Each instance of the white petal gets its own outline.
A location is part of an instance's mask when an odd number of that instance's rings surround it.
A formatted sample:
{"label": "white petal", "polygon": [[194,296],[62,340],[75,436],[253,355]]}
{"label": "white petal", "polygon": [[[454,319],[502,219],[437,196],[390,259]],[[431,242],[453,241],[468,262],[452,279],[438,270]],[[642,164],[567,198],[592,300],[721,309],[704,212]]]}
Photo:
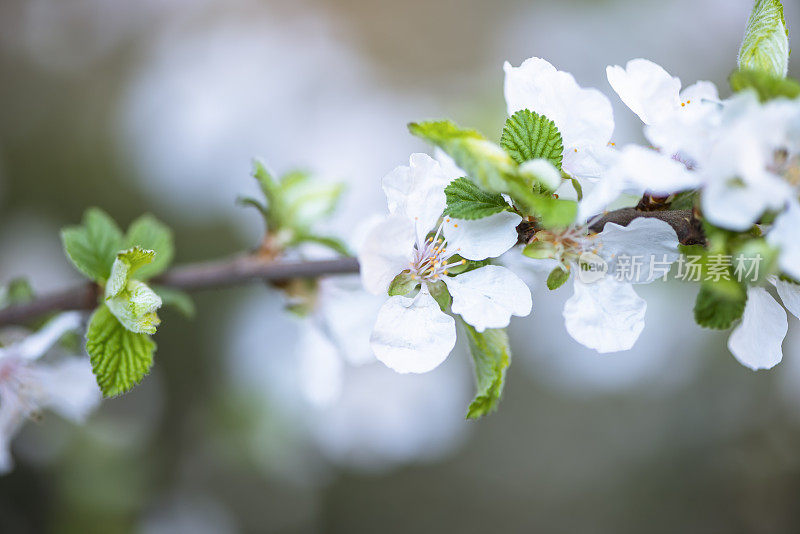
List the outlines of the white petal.
{"label": "white petal", "polygon": [[[598,253],[609,263],[609,276],[620,274],[623,269],[629,276],[624,276],[623,281],[633,283],[648,283],[663,276],[664,272],[663,267],[676,261],[679,256],[678,248],[679,241],[676,233],[670,225],[663,221],[653,218],[639,217],[624,227],[614,223],[607,223],[597,238],[599,249]],[[630,268],[636,261],[641,266],[634,271]],[[628,267],[622,265],[623,260]]]}
{"label": "white petal", "polygon": [[410,298],[395,296],[388,299],[379,312],[371,338],[371,347],[376,357],[387,366],[400,373],[423,373],[434,369],[444,361],[455,346],[456,338],[455,322],[452,317],[444,313],[424,286],[416,297]]}
{"label": "white petal", "polygon": [[646,124],[656,124],[668,118],[680,105],[680,80],[671,76],[659,65],[644,59],[635,59],[628,62],[625,69],[619,66],[607,66],[607,78],[612,87],[626,105]]}
{"label": "white petal", "polygon": [[434,150],[434,157],[439,163],[445,175],[451,180],[467,176],[466,172],[458,166],[452,158],[440,148],[436,147]]}
{"label": "white petal", "polygon": [[30,369],[31,379],[36,382],[41,393],[41,397],[38,401],[40,406],[48,408],[65,418],[81,423],[99,404],[101,400],[101,393],[94,376],[88,359],[76,358],[69,358],[55,364],[46,366],[39,366]]}
{"label": "white petal", "polygon": [[350,277],[334,277],[320,280],[320,293],[318,313],[326,331],[347,363],[358,366],[376,361],[368,342],[377,312],[385,300],[370,294],[362,290],[357,280]]}
{"label": "white petal", "polygon": [[473,220],[456,219],[445,217],[443,230],[447,243],[447,252],[456,253],[467,259],[476,260],[498,257],[515,245],[518,239],[516,228],[522,219],[519,215],[506,211],[482,218]]}
{"label": "white petal", "polygon": [[798,239],[798,228],[800,228],[800,206],[795,202],[791,202],[787,210],[778,216],[773,227],[770,231],[767,237],[768,243],[779,249],[779,265],[782,271],[797,280],[800,280],[800,239]]}
{"label": "white petal", "polygon": [[401,215],[413,220],[421,243],[429,231],[434,228],[446,205],[446,197],[443,189],[451,182],[451,177],[447,175],[438,162],[426,154],[416,153],[410,156],[410,166],[402,166],[398,167],[384,177],[382,184],[387,200],[390,213],[394,215]]}
{"label": "white petal", "polygon": [[408,268],[411,258],[416,237],[413,223],[407,217],[394,215],[373,227],[360,247],[358,257],[362,282],[367,291],[377,295],[385,295],[391,281],[403,270]]}
{"label": "white petal", "polygon": [[740,363],[753,370],[766,369],[772,368],[782,360],[782,343],[788,330],[788,323],[785,311],[769,294],[763,287],[749,287],[748,292],[748,299],[741,322],[734,330],[728,340],[728,348]]}
{"label": "white petal", "polygon": [[[515,68],[506,62],[504,69],[506,75],[504,89],[509,115],[521,109],[528,109],[543,115],[554,121],[561,134],[566,152],[586,149],[597,150],[607,146],[613,132],[614,126],[612,107],[607,97],[595,89],[581,88],[571,74],[557,70],[550,64],[544,60],[534,57],[527,60],[519,67]],[[582,176],[577,170],[572,168],[571,161],[564,160],[564,170],[569,173]]]}
{"label": "white petal", "polygon": [[586,221],[593,216],[602,212],[624,192],[626,184],[615,176],[611,174],[608,174],[596,183],[584,189],[584,194],[583,199],[579,201],[577,217],[577,221]]}
{"label": "white petal", "polygon": [[81,324],[81,316],[79,312],[66,312],[59,315],[52,319],[44,326],[36,332],[28,336],[14,347],[14,352],[16,356],[28,360],[32,360],[37,359],[43,355],[67,332],[78,329]]}
{"label": "white petal", "polygon": [[782,280],[776,277],[771,280],[776,287],[778,293],[785,308],[789,310],[795,317],[800,318],[800,285]]}
{"label": "white petal", "polygon": [[12,440],[28,416],[28,410],[18,397],[7,392],[0,400],[0,475],[9,472],[13,467],[13,461],[10,448]]}
{"label": "white petal", "polygon": [[619,283],[609,276],[590,284],[583,284],[576,276],[574,283],[574,294],[565,304],[563,311],[567,332],[578,342],[601,353],[629,350],[635,343],[644,328],[644,318],[646,310],[646,302],[637,295],[630,284]]}
{"label": "white petal", "polygon": [[465,321],[481,332],[488,328],[502,328],[509,325],[511,315],[526,316],[531,312],[532,302],[530,291],[523,281],[512,272],[504,267],[489,265],[454,277],[445,277],[444,280],[453,299],[452,312],[460,314]]}
{"label": "white petal", "polygon": [[699,173],[689,171],[684,164],[667,155],[637,145],[629,145],[622,149],[618,160],[609,172],[629,187],[633,187],[641,191],[664,196],[683,190],[699,187],[702,183],[702,178]]}

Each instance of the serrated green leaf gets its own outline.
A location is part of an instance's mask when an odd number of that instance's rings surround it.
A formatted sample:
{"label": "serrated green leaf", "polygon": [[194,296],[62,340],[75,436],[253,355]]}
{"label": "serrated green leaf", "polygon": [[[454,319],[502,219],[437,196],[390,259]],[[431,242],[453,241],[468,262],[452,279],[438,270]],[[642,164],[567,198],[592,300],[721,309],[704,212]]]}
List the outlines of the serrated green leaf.
{"label": "serrated green leaf", "polygon": [[141,266],[136,275],[137,279],[145,280],[166,270],[172,262],[174,255],[174,249],[173,234],[169,227],[159,221],[150,214],[145,214],[134,221],[127,230],[127,246],[155,251],[155,255],[151,263]]}
{"label": "serrated green leaf", "polygon": [[90,208],[85,213],[81,225],[62,229],[61,236],[64,249],[67,256],[76,268],[85,275],[96,282],[104,282],[108,277],[115,259],[117,252],[125,246],[122,232],[114,221],[104,212],[97,208]]}
{"label": "serrated green leaf", "polygon": [[121,324],[105,305],[95,311],[90,320],[86,335],[86,349],[90,357],[93,371],[104,396],[111,397],[127,392],[148,374],[153,362],[153,355],[156,345],[148,335],[129,331]]}
{"label": "serrated green leaf", "polygon": [[694,316],[698,325],[708,328],[723,330],[731,327],[735,321],[741,317],[744,311],[747,299],[745,290],[734,293],[726,288],[730,286],[725,283],[726,289],[722,291],[715,283],[705,282],[700,287],[694,308]]}
{"label": "serrated green leaf", "polygon": [[739,52],[738,65],[741,70],[747,70],[762,71],[781,78],[786,76],[788,69],[789,50],[788,35],[782,4],[779,0],[756,0],[745,31],[745,35]]}
{"label": "serrated green leaf", "polygon": [[447,204],[444,214],[454,218],[471,220],[483,218],[510,209],[510,207],[500,194],[487,192],[481,189],[468,178],[462,177],[452,181],[445,189]]}
{"label": "serrated green leaf", "polygon": [[756,91],[761,102],[765,102],[779,98],[783,98],[794,99],[800,96],[800,84],[796,79],[778,77],[762,71],[747,71],[737,70],[732,73],[729,79],[730,85],[734,92],[740,92],[746,90],[752,90]]}
{"label": "serrated green leaf", "polygon": [[547,285],[548,289],[553,290],[557,289],[565,284],[569,278],[570,272],[560,267],[555,267],[548,276],[547,281]]}
{"label": "serrated green leaf", "polygon": [[467,415],[467,419],[477,419],[496,410],[500,401],[504,385],[506,372],[511,360],[511,354],[509,342],[505,329],[488,329],[483,332],[479,332],[462,320],[459,320],[467,334],[469,350],[473,360],[476,384],[476,396],[469,406]]}
{"label": "serrated green leaf", "polygon": [[390,296],[406,295],[417,287],[420,282],[411,275],[408,271],[404,271],[396,276],[389,285],[388,294]]}
{"label": "serrated green leaf", "polygon": [[181,314],[190,319],[194,317],[196,313],[195,305],[193,300],[190,295],[185,292],[178,290],[161,286],[153,286],[153,290],[161,299],[163,307],[173,307],[178,310]]}
{"label": "serrated green leaf", "polygon": [[544,116],[524,108],[507,119],[503,129],[500,144],[519,165],[529,160],[541,158],[550,161],[560,172],[563,158],[563,143],[561,134],[553,121]]}

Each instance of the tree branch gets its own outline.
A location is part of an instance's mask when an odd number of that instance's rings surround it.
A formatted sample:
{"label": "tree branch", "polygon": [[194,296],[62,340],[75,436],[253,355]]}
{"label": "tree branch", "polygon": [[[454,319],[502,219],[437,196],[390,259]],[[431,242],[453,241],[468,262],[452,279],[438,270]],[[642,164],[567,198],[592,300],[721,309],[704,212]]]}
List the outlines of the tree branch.
{"label": "tree branch", "polygon": [[[358,264],[355,258],[345,258],[321,261],[279,263],[267,258],[256,256],[241,256],[232,259],[188,265],[170,270],[162,275],[151,279],[152,285],[188,291],[195,291],[232,286],[255,281],[266,281],[276,283],[298,278],[314,278],[326,275],[358,273]],[[96,284],[86,283],[60,293],[38,297],[27,303],[13,306],[0,310],[0,325],[23,324],[48,312],[72,310],[91,310],[97,306],[100,293],[99,288]]]}
{"label": "tree branch", "polygon": [[[204,263],[193,264],[175,268],[151,280],[153,285],[188,291],[195,291],[232,286],[257,281],[279,283],[298,278],[315,278],[327,275],[358,273],[359,267],[356,258],[344,258],[332,260],[300,262],[276,262],[271,258],[255,254]],[[48,312],[71,310],[91,310],[97,306],[101,288],[95,284],[86,283],[59,293],[38,297],[27,303],[13,306],[0,310],[0,326],[12,324],[23,324]],[[681,244],[705,244],[705,237],[700,223],[691,210],[664,210],[650,211],[633,208],[626,208],[610,212],[591,225],[590,230],[599,233],[608,222],[625,226],[638,217],[656,218],[666,222],[676,231]],[[527,243],[537,229],[535,221],[523,221],[518,228],[521,243]]]}

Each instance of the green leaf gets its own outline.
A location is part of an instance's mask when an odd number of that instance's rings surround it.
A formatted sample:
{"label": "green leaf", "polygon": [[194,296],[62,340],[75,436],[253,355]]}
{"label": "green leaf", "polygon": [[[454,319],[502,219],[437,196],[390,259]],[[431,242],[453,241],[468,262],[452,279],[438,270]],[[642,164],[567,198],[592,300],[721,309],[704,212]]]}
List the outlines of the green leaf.
{"label": "green leaf", "polygon": [[349,249],[343,241],[337,238],[330,236],[323,236],[309,233],[297,232],[289,243],[289,246],[295,246],[304,243],[314,243],[328,248],[342,255],[347,256],[351,254]]}
{"label": "green leaf", "polygon": [[[731,327],[734,322],[742,316],[747,300],[746,291],[733,292],[727,289],[723,290],[717,287],[719,284],[704,281],[701,285],[694,308],[694,314],[697,324],[707,328],[723,330]],[[724,285],[729,288],[729,283]]]}
{"label": "green leaf", "polygon": [[149,214],[145,214],[133,222],[127,230],[127,246],[155,251],[155,256],[150,264],[141,266],[137,273],[137,278],[144,280],[161,273],[171,264],[174,256],[174,246],[172,230]]}
{"label": "green leaf", "polygon": [[729,79],[731,87],[735,92],[739,92],[750,89],[755,90],[757,93],[761,102],[765,102],[779,98],[783,98],[794,99],[800,96],[800,83],[794,79],[778,77],[762,71],[747,71],[737,70],[732,73]]}
{"label": "green leaf", "polygon": [[86,335],[86,349],[90,356],[92,368],[104,397],[112,397],[126,392],[141,381],[151,368],[156,344],[145,334],[131,332],[121,324],[105,305],[95,311],[90,320]]}
{"label": "green leaf", "polygon": [[522,252],[523,255],[534,259],[548,259],[555,258],[556,254],[556,247],[552,242],[536,240],[526,245]]}
{"label": "green leaf", "polygon": [[133,274],[146,265],[152,263],[155,257],[155,251],[143,249],[142,247],[138,246],[119,252],[114,262],[106,285],[105,294],[106,298],[110,298],[116,296],[125,289],[128,282],[131,278]]}
{"label": "green leaf", "polygon": [[506,372],[511,360],[511,353],[508,337],[505,329],[488,329],[483,332],[479,332],[462,320],[460,321],[467,335],[469,349],[473,359],[476,384],[476,396],[469,406],[467,415],[467,419],[477,419],[496,410],[501,397],[504,385]]}
{"label": "green leaf", "polygon": [[547,279],[547,285],[548,289],[553,290],[557,289],[565,284],[568,279],[569,279],[570,273],[569,271],[564,269],[559,266],[553,269],[549,275]]}
{"label": "green leaf", "polygon": [[406,295],[417,287],[420,282],[411,275],[409,271],[404,271],[396,276],[392,281],[388,289],[388,296]]}
{"label": "green leaf", "polygon": [[447,206],[443,214],[454,218],[471,220],[483,218],[510,209],[510,207],[500,194],[485,192],[467,178],[463,177],[453,180],[445,189],[447,200]]}
{"label": "green leaf", "polygon": [[115,222],[104,212],[97,208],[90,208],[84,214],[82,225],[62,229],[61,236],[64,249],[69,259],[78,270],[91,279],[97,282],[104,282],[108,277],[118,251],[124,247],[124,239],[121,231]]}
{"label": "green leaf", "polygon": [[503,129],[500,144],[511,156],[520,165],[529,160],[542,158],[549,160],[560,172],[563,158],[563,143],[561,134],[553,121],[544,116],[526,109],[522,109],[507,119]]}
{"label": "green leaf", "polygon": [[473,182],[486,191],[498,193],[509,192],[508,187],[509,175],[513,175],[516,171],[516,164],[502,148],[492,143],[476,131],[463,129],[449,121],[431,121],[409,124],[409,129],[412,134],[424,139],[445,151],[468,176]]}
{"label": "green leaf", "polygon": [[196,313],[194,302],[189,294],[182,291],[161,286],[154,286],[152,289],[161,299],[163,307],[173,307],[186,317],[192,319]]}
{"label": "green leaf", "polygon": [[0,309],[29,302],[34,298],[34,292],[28,280],[24,278],[15,278],[10,281],[2,288],[0,288]]}
{"label": "green leaf", "polygon": [[788,35],[782,4],[779,0],[756,0],[754,8],[748,21],[738,59],[738,65],[741,70],[747,70],[762,71],[781,78],[786,76],[788,69],[789,50]]}

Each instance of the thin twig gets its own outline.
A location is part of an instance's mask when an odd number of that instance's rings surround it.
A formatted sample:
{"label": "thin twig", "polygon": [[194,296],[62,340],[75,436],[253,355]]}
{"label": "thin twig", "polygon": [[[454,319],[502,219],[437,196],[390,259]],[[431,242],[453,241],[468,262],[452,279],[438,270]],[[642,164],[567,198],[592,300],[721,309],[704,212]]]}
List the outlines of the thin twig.
{"label": "thin twig", "polygon": [[[231,286],[260,280],[276,283],[298,278],[315,278],[327,275],[358,273],[358,262],[353,258],[344,258],[332,260],[300,262],[276,262],[267,258],[256,256],[241,256],[231,259],[195,264],[175,268],[151,280],[153,285],[188,291],[196,291]],[[0,325],[23,324],[35,318],[50,312],[70,310],[91,310],[98,305],[99,289],[96,284],[85,283],[60,293],[38,297],[27,303],[13,306],[0,310]]]}

